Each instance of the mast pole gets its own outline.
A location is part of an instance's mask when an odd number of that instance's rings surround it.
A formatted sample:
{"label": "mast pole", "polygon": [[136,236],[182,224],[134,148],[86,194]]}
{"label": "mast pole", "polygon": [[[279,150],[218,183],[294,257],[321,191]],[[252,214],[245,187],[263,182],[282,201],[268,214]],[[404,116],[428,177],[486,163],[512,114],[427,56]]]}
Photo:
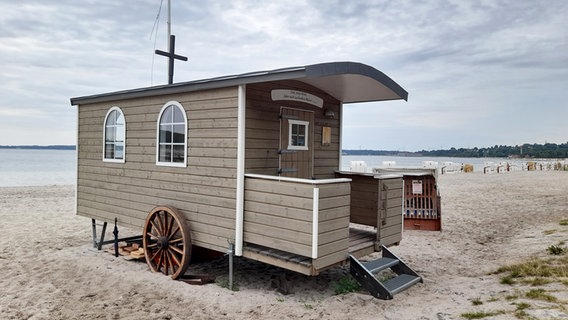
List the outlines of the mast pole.
{"label": "mast pole", "polygon": [[170,45],[171,27],[171,0],[168,0],[168,8],[167,27],[167,46],[169,49]]}
{"label": "mast pole", "polygon": [[169,51],[167,52],[160,50],[155,50],[155,53],[166,57],[169,59],[168,64],[168,84],[173,84],[174,62],[175,59],[186,61],[189,59],[187,57],[175,54],[175,36],[171,34],[171,0],[168,0],[168,23],[167,21],[168,29],[168,42]]}

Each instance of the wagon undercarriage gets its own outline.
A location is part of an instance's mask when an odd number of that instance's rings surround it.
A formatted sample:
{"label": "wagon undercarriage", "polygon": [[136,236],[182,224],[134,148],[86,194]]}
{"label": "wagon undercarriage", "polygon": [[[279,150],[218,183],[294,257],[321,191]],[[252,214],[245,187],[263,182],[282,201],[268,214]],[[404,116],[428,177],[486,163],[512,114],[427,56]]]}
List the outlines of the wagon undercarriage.
{"label": "wagon undercarriage", "polygon": [[[347,264],[350,256],[346,255],[344,260],[338,261],[323,268],[318,269],[314,268],[314,262],[312,258],[303,256],[280,250],[259,245],[251,244],[246,244],[243,251],[243,256],[255,260],[274,265],[280,266],[286,269],[308,275],[316,275],[323,271],[333,267]],[[376,230],[370,230],[361,226],[354,226],[349,228],[349,247],[348,254],[357,258],[367,255],[373,252],[377,251]]]}

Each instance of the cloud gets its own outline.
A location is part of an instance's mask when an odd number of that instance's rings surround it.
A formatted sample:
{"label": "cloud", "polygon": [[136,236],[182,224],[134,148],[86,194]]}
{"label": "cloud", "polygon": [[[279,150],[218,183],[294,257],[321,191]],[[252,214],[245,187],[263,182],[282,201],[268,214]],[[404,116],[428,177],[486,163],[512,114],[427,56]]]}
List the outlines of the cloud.
{"label": "cloud", "polygon": [[[409,91],[409,101],[346,106],[347,129],[358,135],[346,137],[346,144],[367,145],[374,148],[405,147],[410,150],[441,146],[480,146],[504,143],[565,142],[568,127],[560,120],[568,117],[565,101],[565,89],[568,85],[568,47],[568,2],[560,0],[542,1],[476,1],[442,0],[423,2],[410,1],[362,0],[346,1],[331,0],[275,1],[263,3],[248,0],[173,1],[173,32],[176,36],[176,52],[189,58],[189,62],[176,62],[175,81],[185,81],[246,72],[332,61],[356,61],[366,63],[384,72]],[[74,128],[66,124],[75,123],[75,110],[68,105],[70,97],[162,84],[166,82],[166,58],[153,55],[155,49],[166,49],[165,6],[158,21],[157,33],[151,34],[160,3],[154,0],[124,1],[99,0],[46,2],[38,0],[0,3],[0,81],[3,85],[0,97],[0,127],[15,123],[22,123],[19,143],[33,144],[34,126],[24,126],[40,116],[44,119],[34,127],[55,133],[41,135],[52,144],[75,143]],[[58,129],[55,123],[65,123],[66,127]],[[11,126],[10,133],[19,127]]]}

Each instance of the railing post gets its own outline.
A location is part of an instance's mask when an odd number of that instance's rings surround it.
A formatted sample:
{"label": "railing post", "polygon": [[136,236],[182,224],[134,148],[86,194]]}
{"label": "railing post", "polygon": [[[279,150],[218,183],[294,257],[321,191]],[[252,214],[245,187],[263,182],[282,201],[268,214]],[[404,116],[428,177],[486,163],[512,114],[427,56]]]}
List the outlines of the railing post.
{"label": "railing post", "polygon": [[313,205],[312,238],[312,258],[316,260],[318,256],[318,252],[319,224],[319,188],[314,186],[313,193]]}

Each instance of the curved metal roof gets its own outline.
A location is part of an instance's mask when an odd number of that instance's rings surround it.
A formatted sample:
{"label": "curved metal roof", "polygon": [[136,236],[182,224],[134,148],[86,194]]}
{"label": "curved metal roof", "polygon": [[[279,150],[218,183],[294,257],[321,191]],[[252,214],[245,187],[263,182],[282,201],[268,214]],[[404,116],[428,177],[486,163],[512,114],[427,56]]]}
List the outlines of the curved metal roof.
{"label": "curved metal roof", "polygon": [[407,100],[408,94],[402,87],[382,72],[370,66],[361,63],[349,62],[330,62],[299,67],[295,67],[225,76],[201,80],[177,83],[173,84],[121,91],[81,97],[71,98],[71,104],[76,105],[117,100],[187,92],[219,88],[244,84],[248,84],[282,80],[297,80],[314,86],[324,91],[344,103],[365,102],[402,99]]}

